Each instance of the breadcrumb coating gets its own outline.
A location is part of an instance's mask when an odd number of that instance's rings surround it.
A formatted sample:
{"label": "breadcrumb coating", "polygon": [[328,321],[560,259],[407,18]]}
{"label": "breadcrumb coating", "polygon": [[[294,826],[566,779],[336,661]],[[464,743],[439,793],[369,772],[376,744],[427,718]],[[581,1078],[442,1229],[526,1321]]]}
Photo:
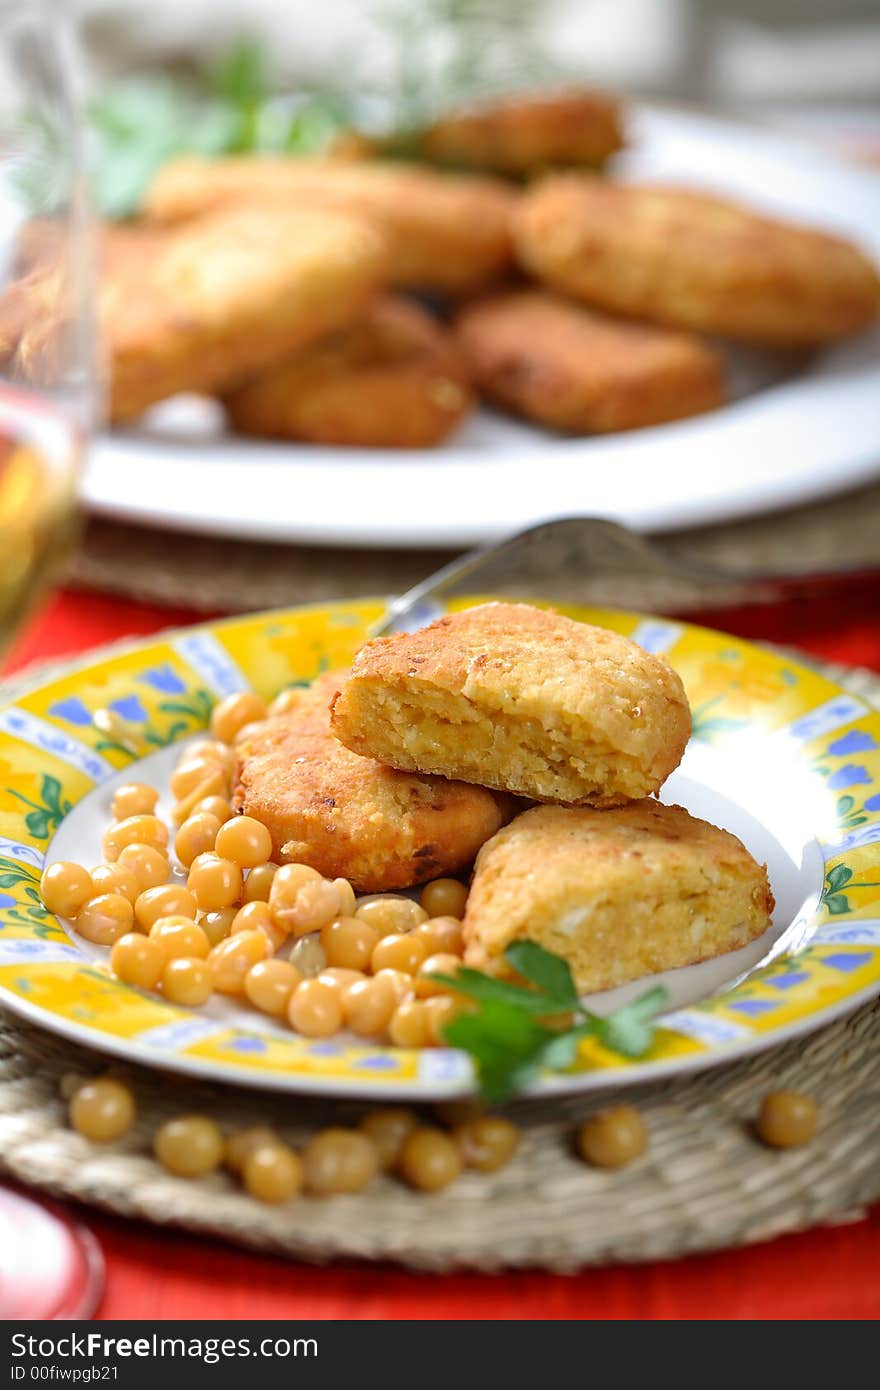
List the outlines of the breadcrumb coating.
{"label": "breadcrumb coating", "polygon": [[710,410],[723,404],[726,396],[721,358],[709,345],[689,333],[615,319],[541,290],[519,290],[483,298],[463,307],[456,320],[457,336],[477,387],[491,401],[546,426],[575,434],[605,433],[653,425]]}
{"label": "breadcrumb coating", "polygon": [[510,973],[502,953],[516,939],[530,939],[568,960],[580,993],[615,987],[642,976],[691,964],[740,948],[761,935],[770,924],[774,903],[765,866],[759,865],[735,836],[689,814],[684,808],[648,799],[609,811],[542,806],[522,813],[482,848],[476,862],[463,925],[466,963],[494,975]]}
{"label": "breadcrumb coating", "polygon": [[650,654],[622,635],[523,604],[492,603],[449,615],[418,632],[376,639],[362,647],[332,709],[332,730],[350,749],[398,768],[446,776],[542,801],[612,806],[656,792],[681,759],[690,733],[690,712],[681,680],[664,658]]}
{"label": "breadcrumb coating", "polygon": [[233,797],[234,809],[262,821],[272,835],[274,857],[280,861],[307,863],[326,877],[347,877],[360,892],[379,892],[406,887],[469,867],[482,844],[516,811],[515,802],[485,790],[439,779],[402,773],[350,752],[329,731],[329,705],[346,673],[323,673],[302,694],[292,711],[267,719],[239,748],[238,784]]}
{"label": "breadcrumb coating", "polygon": [[764,216],[726,198],[683,188],[616,184],[585,174],[551,175],[531,187],[514,215],[514,236],[519,263],[547,285],[606,311],[675,327],[690,328],[769,345],[812,346],[867,328],[880,311],[880,283],[876,267],[859,249],[843,239],[818,230]]}

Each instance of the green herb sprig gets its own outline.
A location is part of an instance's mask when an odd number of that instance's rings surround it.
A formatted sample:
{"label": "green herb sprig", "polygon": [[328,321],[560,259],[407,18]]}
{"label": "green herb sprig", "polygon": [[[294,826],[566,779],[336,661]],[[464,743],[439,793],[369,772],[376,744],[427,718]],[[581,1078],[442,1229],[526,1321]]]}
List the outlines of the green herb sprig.
{"label": "green herb sprig", "polygon": [[[444,1028],[445,1041],[468,1052],[474,1060],[483,1097],[492,1104],[501,1103],[532,1081],[541,1069],[565,1070],[574,1064],[581,1039],[593,1036],[608,1048],[630,1058],[642,1057],[652,1043],[654,1020],[667,1004],[667,990],[658,985],[604,1017],[582,1006],[567,962],[534,942],[525,940],[512,943],[505,952],[506,961],[529,984],[523,985],[500,980],[464,966],[453,976],[438,974],[431,977],[481,1005],[477,1012],[462,1013]],[[553,1027],[553,1018],[573,1020],[562,1026]]]}
{"label": "green herb sprig", "polygon": [[106,87],[92,103],[88,114],[92,137],[92,188],[99,211],[111,218],[124,218],[137,211],[145,191],[156,172],[168,159],[184,154],[214,156],[255,152],[307,154],[322,150],[338,131],[352,123],[351,98],[332,89],[302,89],[286,95],[280,94],[264,45],[245,37],[231,47],[213,69],[187,78],[161,73],[123,79]]}

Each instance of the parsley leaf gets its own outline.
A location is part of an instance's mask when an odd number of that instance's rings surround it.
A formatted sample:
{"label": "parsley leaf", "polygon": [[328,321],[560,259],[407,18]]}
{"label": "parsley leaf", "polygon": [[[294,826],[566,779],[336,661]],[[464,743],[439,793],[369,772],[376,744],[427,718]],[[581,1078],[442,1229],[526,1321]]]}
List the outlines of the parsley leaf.
{"label": "parsley leaf", "polygon": [[578,998],[570,968],[565,960],[547,951],[531,940],[521,940],[511,944],[506,951],[506,958],[518,973],[530,981],[545,993],[567,1007],[577,1007]]}
{"label": "parsley leaf", "polygon": [[284,95],[276,90],[266,49],[254,39],[244,38],[234,45],[212,70],[187,79],[161,74],[130,77],[108,85],[90,105],[92,191],[99,210],[109,218],[124,218],[136,213],[151,181],[163,164],[177,155],[192,154],[210,157],[234,153],[268,152],[309,153],[323,150],[343,127],[353,125],[353,98],[329,89],[305,89]]}
{"label": "parsley leaf", "polygon": [[[564,1070],[574,1065],[581,1039],[592,1035],[606,1047],[628,1057],[642,1056],[651,1045],[654,1021],[667,1002],[667,991],[658,985],[605,1017],[582,1007],[567,962],[532,941],[517,941],[504,954],[514,970],[531,983],[527,987],[492,977],[463,966],[453,977],[439,974],[431,977],[481,1006],[457,1017],[444,1028],[445,1041],[468,1052],[474,1060],[483,1096],[490,1103],[501,1103],[533,1080],[542,1069]],[[562,1027],[548,1026],[550,1020],[561,1015]]]}

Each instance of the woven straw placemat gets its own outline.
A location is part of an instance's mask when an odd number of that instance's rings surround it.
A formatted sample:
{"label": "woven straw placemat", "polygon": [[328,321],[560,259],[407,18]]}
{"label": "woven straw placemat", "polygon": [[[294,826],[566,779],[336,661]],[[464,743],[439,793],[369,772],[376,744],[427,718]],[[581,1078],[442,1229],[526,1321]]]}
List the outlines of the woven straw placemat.
{"label": "woven straw placemat", "polygon": [[[226,1128],[269,1121],[296,1144],[321,1124],[353,1121],[364,1106],[206,1085],[149,1069],[113,1067],[131,1080],[140,1106],[137,1127],[123,1142],[94,1148],[67,1127],[62,1080],[107,1072],[107,1060],[0,1012],[0,1170],[38,1188],[126,1215],[215,1235],[259,1250],[317,1262],[344,1257],[395,1261],[420,1269],[541,1267],[564,1272],[589,1264],[650,1260],[754,1242],[815,1225],[857,1219],[865,1206],[880,1197],[880,1006],[870,1005],[819,1032],[745,1061],[626,1093],[642,1110],[652,1135],[649,1151],[628,1169],[613,1174],[588,1168],[573,1154],[572,1137],[576,1123],[609,1098],[520,1102],[511,1112],[524,1128],[522,1146],[514,1160],[497,1175],[465,1174],[448,1190],[429,1196],[411,1193],[393,1179],[379,1179],[364,1195],[295,1202],[280,1208],[263,1207],[247,1197],[223,1174],[193,1183],[170,1177],[149,1155],[150,1134],[171,1115],[197,1111],[213,1115]],[[821,1130],[810,1145],[785,1153],[770,1152],[755,1140],[751,1126],[763,1093],[783,1086],[807,1090],[821,1105]],[[832,676],[880,704],[880,679],[867,672],[822,667]]]}
{"label": "woven straw placemat", "polygon": [[[94,518],[89,522],[73,571],[73,583],[155,602],[184,605],[206,611],[243,611],[339,598],[403,592],[456,556],[453,550],[399,550],[281,545],[163,532]],[[832,572],[843,564],[855,570],[880,565],[880,484],[782,513],[667,535],[662,539],[686,559],[725,566],[734,572],[772,574],[800,569],[808,556],[813,572]],[[647,606],[652,602],[676,605],[675,595],[658,599],[654,580],[650,589],[617,599],[618,606]],[[682,606],[700,597],[691,591]]]}

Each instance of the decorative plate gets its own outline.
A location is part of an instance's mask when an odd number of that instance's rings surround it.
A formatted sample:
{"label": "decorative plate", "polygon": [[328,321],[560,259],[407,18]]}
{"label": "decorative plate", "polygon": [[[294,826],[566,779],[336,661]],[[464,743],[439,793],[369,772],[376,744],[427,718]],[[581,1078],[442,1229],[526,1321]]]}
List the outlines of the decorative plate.
{"label": "decorative plate", "polygon": [[[80,667],[0,710],[0,1000],[32,1022],[111,1055],[212,1079],[292,1091],[423,1099],[467,1091],[473,1085],[470,1059],[454,1049],[410,1051],[344,1039],[307,1040],[228,1000],[213,1000],[202,1012],[179,1008],[117,982],[106,969],[106,954],[42,908],[38,888],[43,863],[60,858],[95,864],[115,785],[135,777],[165,785],[182,743],[205,726],[213,700],[250,685],[266,696],[347,662],[385,611],[380,600],[273,612],[189,629]],[[694,712],[694,735],[682,765],[666,784],[663,797],[733,831],[768,868],[777,903],[774,927],[744,950],[664,975],[671,1001],[648,1055],[635,1063],[587,1041],[573,1073],[541,1080],[538,1090],[584,1091],[639,1082],[717,1064],[816,1028],[880,991],[880,717],[865,702],[786,657],[699,627],[619,612],[567,608],[569,615],[611,627],[668,656],[683,677]],[[137,728],[145,755],[139,759],[97,729],[92,715],[107,708]],[[640,983],[595,998],[600,1011],[645,987]]]}
{"label": "decorative plate", "polygon": [[[136,424],[106,433],[90,449],[83,485],[84,503],[95,512],[137,524],[300,544],[375,547],[460,547],[492,541],[549,517],[578,513],[599,516],[645,531],[695,526],[792,506],[866,484],[877,477],[877,401],[880,396],[880,327],[805,358],[741,349],[728,353],[732,402],[702,416],[620,434],[570,440],[483,407],[441,449],[411,450],[317,447],[230,435],[220,406],[204,398],[180,396],[155,408]],[[615,177],[704,186],[748,202],[771,215],[804,221],[852,238],[880,260],[880,213],[877,174],[759,127],[713,119],[700,113],[635,103],[629,116],[629,147],[614,161]]]}

